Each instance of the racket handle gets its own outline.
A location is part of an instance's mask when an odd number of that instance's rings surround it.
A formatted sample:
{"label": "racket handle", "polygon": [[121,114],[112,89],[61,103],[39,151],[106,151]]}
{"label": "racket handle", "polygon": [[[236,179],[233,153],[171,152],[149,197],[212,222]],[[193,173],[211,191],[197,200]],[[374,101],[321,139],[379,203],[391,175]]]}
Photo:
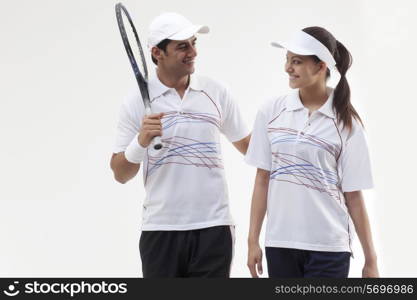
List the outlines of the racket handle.
{"label": "racket handle", "polygon": [[159,136],[155,136],[152,141],[152,145],[155,150],[160,150],[163,146],[161,139],[161,137]]}
{"label": "racket handle", "polygon": [[[160,150],[163,146],[160,136],[155,136],[152,140],[151,145],[152,143],[152,147],[156,150]],[[146,106],[145,109],[145,111],[146,115],[150,115],[152,112],[150,106]]]}

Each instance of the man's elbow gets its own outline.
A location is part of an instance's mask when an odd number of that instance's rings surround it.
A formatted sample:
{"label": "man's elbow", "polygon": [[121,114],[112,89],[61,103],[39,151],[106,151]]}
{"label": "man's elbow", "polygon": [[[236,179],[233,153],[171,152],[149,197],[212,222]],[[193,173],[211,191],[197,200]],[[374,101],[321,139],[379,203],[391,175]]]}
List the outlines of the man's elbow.
{"label": "man's elbow", "polygon": [[114,175],[114,179],[118,182],[122,184],[126,183],[134,177],[135,177],[139,169],[140,165],[138,164],[133,164],[127,161],[124,157],[124,155],[116,154],[118,155],[114,154],[110,162],[110,166],[112,170]]}
{"label": "man's elbow", "polygon": [[114,154],[110,162],[110,167],[113,172],[114,178],[116,181],[122,184],[124,184],[129,180],[124,176],[122,176],[121,172],[118,172],[118,167],[117,169],[115,156]]}
{"label": "man's elbow", "polygon": [[111,164],[111,168],[113,172],[114,178],[116,181],[122,184],[124,184],[128,182],[131,178],[128,177],[127,174],[126,174],[119,169],[113,164]]}
{"label": "man's elbow", "polygon": [[115,173],[114,172],[114,177],[117,182],[123,184],[127,183],[129,180],[128,178],[121,176]]}

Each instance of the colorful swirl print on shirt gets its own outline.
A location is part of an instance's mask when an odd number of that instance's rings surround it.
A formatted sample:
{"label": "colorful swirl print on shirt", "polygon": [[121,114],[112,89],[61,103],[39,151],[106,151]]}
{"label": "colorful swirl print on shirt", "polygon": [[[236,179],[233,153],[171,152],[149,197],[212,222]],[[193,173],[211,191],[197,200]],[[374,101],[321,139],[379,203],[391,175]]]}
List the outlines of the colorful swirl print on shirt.
{"label": "colorful swirl print on shirt", "polygon": [[204,126],[213,126],[219,131],[221,116],[220,111],[214,102],[210,99],[216,109],[216,113],[188,112],[184,111],[180,112],[175,111],[165,112],[162,120],[162,129],[167,138],[162,138],[163,148],[158,152],[148,152],[148,162],[146,175],[146,179],[157,171],[162,167],[173,164],[178,165],[199,167],[211,169],[215,168],[219,168],[223,169],[223,165],[220,153],[220,144],[211,140],[200,140],[190,136],[172,135],[172,132],[178,133],[175,129],[176,126],[181,125],[194,126],[193,130],[204,130]]}
{"label": "colorful swirl print on shirt", "polygon": [[286,182],[302,186],[306,188],[315,190],[321,193],[325,193],[337,200],[341,201],[340,189],[338,187],[339,181],[339,177],[336,169],[325,169],[311,161],[308,157],[304,157],[298,154],[297,151],[284,151],[290,149],[296,149],[296,147],[303,147],[305,151],[314,150],[325,151],[331,155],[337,163],[341,150],[341,145],[332,144],[325,140],[317,136],[305,133],[289,128],[280,127],[276,128],[268,126],[268,131],[270,138],[272,153],[272,161],[273,167],[270,173],[270,180]]}

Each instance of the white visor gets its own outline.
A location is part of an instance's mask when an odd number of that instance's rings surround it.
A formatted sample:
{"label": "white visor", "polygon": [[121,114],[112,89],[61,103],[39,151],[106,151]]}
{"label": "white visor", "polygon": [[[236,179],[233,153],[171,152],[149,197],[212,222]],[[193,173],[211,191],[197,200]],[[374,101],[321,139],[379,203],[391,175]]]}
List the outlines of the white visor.
{"label": "white visor", "polygon": [[325,62],[329,69],[334,69],[336,65],[336,61],[326,46],[312,36],[308,34],[303,31],[299,31],[293,35],[292,39],[287,42],[271,42],[271,45],[275,47],[287,49],[287,50],[300,55],[314,55],[318,57],[321,61]]}

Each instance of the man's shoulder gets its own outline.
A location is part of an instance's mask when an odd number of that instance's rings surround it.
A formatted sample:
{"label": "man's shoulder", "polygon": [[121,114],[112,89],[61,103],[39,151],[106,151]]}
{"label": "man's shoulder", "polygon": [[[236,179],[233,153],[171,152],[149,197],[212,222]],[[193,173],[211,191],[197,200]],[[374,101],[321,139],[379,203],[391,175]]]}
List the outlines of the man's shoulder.
{"label": "man's shoulder", "polygon": [[228,86],[224,83],[219,81],[219,80],[213,78],[205,75],[196,74],[192,76],[192,87],[199,90],[203,90],[207,92],[224,92],[228,90]]}
{"label": "man's shoulder", "polygon": [[122,105],[127,112],[132,113],[142,113],[144,110],[144,106],[141,94],[138,88],[137,87],[129,89],[125,97],[124,97]]}

